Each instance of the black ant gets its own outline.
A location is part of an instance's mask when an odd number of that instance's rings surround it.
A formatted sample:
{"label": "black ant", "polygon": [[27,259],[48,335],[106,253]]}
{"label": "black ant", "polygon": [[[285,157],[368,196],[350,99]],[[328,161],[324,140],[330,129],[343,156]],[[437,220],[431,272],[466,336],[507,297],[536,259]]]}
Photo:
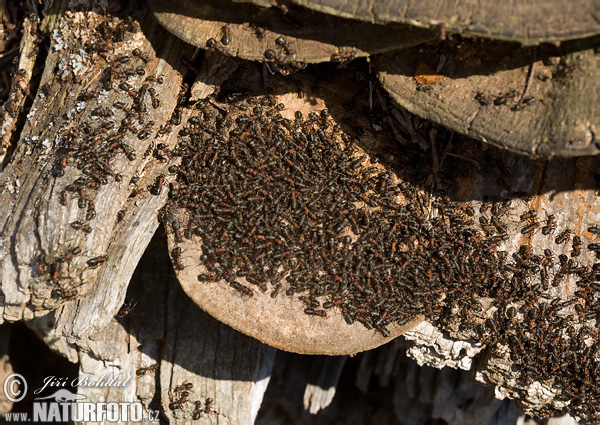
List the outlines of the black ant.
{"label": "black ant", "polygon": [[230,34],[229,25],[227,24],[221,28],[221,30],[223,34],[221,38],[221,43],[224,45],[228,45],[230,42]]}
{"label": "black ant", "polygon": [[544,235],[548,235],[552,233],[553,233],[556,228],[555,216],[550,214],[547,218],[546,225],[542,228],[542,232]]}
{"label": "black ant", "polygon": [[154,363],[156,364],[150,366],[141,368],[136,371],[136,375],[138,376],[142,376],[149,372],[153,372],[159,369],[159,365],[158,363]]}

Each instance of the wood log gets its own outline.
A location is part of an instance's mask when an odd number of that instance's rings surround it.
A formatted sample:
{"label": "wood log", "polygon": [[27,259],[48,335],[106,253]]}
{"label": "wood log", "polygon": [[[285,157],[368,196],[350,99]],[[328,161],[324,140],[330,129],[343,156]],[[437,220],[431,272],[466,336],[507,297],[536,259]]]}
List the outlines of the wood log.
{"label": "wood log", "polygon": [[40,31],[39,23],[35,17],[30,17],[23,22],[23,38],[20,43],[19,60],[17,67],[17,74],[13,80],[9,95],[9,100],[3,105],[2,118],[2,126],[0,130],[0,171],[3,167],[7,152],[11,149],[14,140],[18,138],[18,134],[15,130],[24,118],[23,113],[25,100],[29,97],[33,97],[34,93],[30,93],[33,70],[39,51],[38,31]]}
{"label": "wood log", "polygon": [[[180,57],[193,55],[193,48],[183,46],[148,23],[141,26],[152,35],[153,45],[136,28],[136,24],[88,12],[64,12],[53,36],[42,84],[8,167],[0,174],[3,315],[4,321],[27,319],[55,349],[82,363],[83,371],[104,371],[103,361],[129,372],[146,368],[161,360],[158,375],[162,407],[170,415],[194,416],[195,405],[182,400],[176,387],[188,381],[201,391],[193,400],[224,393],[231,380],[215,383],[217,375],[201,375],[204,365],[193,360],[193,339],[200,339],[208,356],[224,348],[219,344],[231,338],[226,360],[243,348],[253,352],[241,368],[239,394],[244,394],[244,409],[235,412],[231,398],[213,398],[219,419],[254,418],[273,352],[212,322],[201,329],[186,321],[189,315],[204,324],[206,318],[190,304],[179,310],[186,298],[171,294],[172,288],[140,294],[136,299],[157,303],[143,309],[145,320],[134,330],[113,319],[125,298],[125,287],[155,227],[159,207],[166,198],[165,184],[174,176],[158,177],[171,163],[162,161],[157,147],[147,152],[153,137],[146,138],[137,115],[134,134],[125,122],[123,140],[102,124],[105,111],[95,109],[123,101],[128,109],[139,95],[140,79],[109,91],[103,84],[120,86],[120,77],[115,70],[142,67],[145,75],[168,75],[163,84],[148,80],[146,115],[155,121],[151,134],[168,147],[182,141],[175,136],[157,135],[157,129],[171,121],[177,132],[183,113],[174,94],[181,92]],[[338,78],[329,88],[314,89],[326,98],[313,97],[317,109],[324,103],[345,132],[356,137],[358,146],[375,168],[395,174],[393,179],[416,186],[413,202],[428,224],[454,221],[448,228],[470,229],[468,243],[477,245],[478,260],[460,250],[467,243],[456,234],[444,256],[461,273],[453,286],[440,288],[444,294],[427,314],[436,340],[433,344],[420,335],[415,337],[432,360],[436,356],[434,347],[440,346],[437,363],[467,367],[467,357],[475,356],[472,369],[480,379],[496,387],[496,394],[521,399],[527,410],[545,415],[568,410],[591,421],[596,420],[594,390],[596,325],[598,306],[594,291],[599,215],[597,158],[534,160],[475,143],[403,112],[370,85],[364,69],[338,70],[314,67],[297,80],[265,80],[293,111],[306,103],[295,94],[304,79],[316,81],[331,73]],[[128,145],[104,160],[103,171],[124,174],[106,184],[90,174],[67,195],[64,207],[62,193],[80,174],[77,166],[85,149],[66,155],[72,139],[85,144],[86,123],[103,144],[104,132]],[[222,295],[210,301],[224,307],[222,321],[235,320],[235,306],[245,305],[248,322],[261,312],[237,294],[219,281],[212,288],[221,288]],[[475,273],[489,262],[507,258],[501,271],[524,276],[494,287],[485,286],[487,275]],[[137,392],[142,400],[151,400],[152,373],[145,373]],[[244,64],[243,71],[257,82],[264,82],[262,68]],[[98,61],[92,65],[80,51],[87,39],[98,42],[89,54]],[[422,259],[413,263],[424,270],[417,278],[433,275],[432,263]],[[198,285],[196,273],[178,275],[183,286]],[[91,199],[95,205],[90,234],[84,232]],[[559,363],[545,352],[557,349],[570,355]],[[428,376],[412,377],[431,393],[431,371]],[[107,33],[116,53],[101,55]],[[139,193],[127,185],[134,175],[141,176]],[[355,325],[356,330],[381,343],[384,338]],[[198,90],[210,90],[218,82],[201,79]],[[166,219],[171,247],[175,249],[172,219]],[[578,388],[585,388],[587,405],[577,404]],[[149,89],[153,88],[161,104],[153,108]],[[378,121],[368,121],[367,112],[377,108]],[[291,319],[305,320],[301,308],[296,308]],[[301,332],[314,332],[315,322],[309,320]],[[453,211],[443,210],[438,202],[452,202]],[[346,108],[335,92],[353,101]],[[161,305],[156,293],[167,295],[167,302]],[[393,133],[405,143],[399,148],[392,137]],[[157,312],[166,309],[166,316],[159,322]],[[171,402],[186,406],[169,411]],[[265,332],[276,333],[286,328],[272,327]],[[478,356],[472,342],[483,344]],[[414,250],[431,242],[420,239]],[[118,211],[129,208],[120,223]],[[223,341],[214,341],[215,333],[224,335]],[[142,354],[134,351],[143,339]],[[318,325],[331,326],[331,317]],[[450,341],[447,345],[439,339],[439,333]],[[133,63],[123,62],[125,51]],[[118,396],[133,397],[133,390]],[[84,100],[91,91],[97,98]],[[354,91],[364,81],[363,92]],[[186,338],[178,339],[178,328]],[[177,352],[188,353],[178,360]]]}
{"label": "wood log", "polygon": [[[287,287],[282,288],[280,297],[272,297],[275,284],[271,282],[260,291],[254,291],[252,298],[242,296],[223,279],[198,282],[198,276],[207,274],[207,266],[200,259],[203,254],[203,238],[196,235],[189,238],[181,236],[185,229],[192,229],[194,221],[193,208],[180,206],[171,200],[165,208],[165,227],[168,231],[170,251],[182,253],[172,257],[184,291],[203,309],[221,321],[276,348],[306,354],[321,354],[336,355],[351,354],[375,347],[388,341],[390,337],[371,332],[359,323],[348,325],[340,312],[333,309],[327,318],[303,314],[307,306],[297,299],[292,300],[283,295]],[[282,117],[293,120],[296,112],[305,115],[319,113],[326,107],[340,123],[344,112],[343,105],[352,101],[353,92],[344,91],[344,87],[352,83],[347,76],[340,74],[336,81],[315,89],[320,84],[313,76],[296,77],[294,90],[304,93],[302,97],[290,92],[289,81],[275,76],[267,82],[274,93],[273,103],[286,105],[286,109],[280,111]],[[264,94],[263,81],[256,66],[231,62],[237,67],[228,84],[238,84],[236,91],[257,93],[247,98],[248,103],[259,103]],[[422,321],[422,316],[411,317],[402,325],[392,324],[388,331],[393,335],[399,335]],[[193,132],[189,123],[201,119],[206,109],[184,111],[183,120],[189,124],[182,131]],[[189,190],[185,176],[189,174],[192,182],[195,169],[182,170],[176,186],[179,191]],[[375,146],[383,142],[370,130],[364,142]],[[216,175],[223,169],[224,159],[218,159],[211,170]],[[355,115],[355,125],[367,128],[369,124],[364,118]],[[234,108],[227,112],[231,121],[238,119]],[[366,149],[358,149],[357,155],[366,154]],[[209,103],[217,104],[218,100],[212,97]],[[229,108],[224,103],[217,108]],[[360,179],[357,170],[355,178]],[[291,175],[291,180],[299,177]],[[242,277],[241,282],[248,283]]]}
{"label": "wood log", "polygon": [[[57,25],[40,88],[10,164],[2,173],[2,243],[5,248],[2,259],[3,320],[15,320],[43,315],[68,301],[92,290],[98,295],[77,307],[84,316],[80,321],[74,320],[77,313],[72,310],[63,312],[67,318],[58,327],[66,326],[77,336],[101,329],[116,313],[122,303],[128,281],[157,225],[157,210],[166,197],[166,191],[154,197],[145,189],[169,164],[155,159],[148,150],[160,125],[154,125],[144,134],[144,126],[150,127],[149,122],[165,123],[173,110],[177,99],[163,95],[157,108],[150,107],[148,98],[141,100],[148,112],[128,127],[118,123],[123,117],[112,112],[112,105],[121,102],[128,111],[134,100],[129,92],[116,87],[120,84],[115,76],[118,59],[130,55],[143,75],[130,76],[140,89],[145,78],[145,90],[156,90],[158,75],[163,76],[165,91],[178,90],[181,80],[179,70],[171,67],[186,51],[182,43],[172,39],[163,45],[165,59],[157,59],[148,40],[142,37],[136,25],[90,13],[74,13],[66,12]],[[86,43],[113,43],[101,37],[123,37],[124,41],[115,43],[115,52],[109,55],[93,50],[85,55]],[[160,37],[160,32],[155,23],[148,29]],[[136,185],[131,184],[133,176],[142,176]],[[76,32],[79,26],[89,28],[83,33]],[[105,284],[95,284],[99,275]],[[101,29],[109,32],[109,36],[100,34]],[[89,321],[90,313],[98,320]],[[124,220],[120,220],[121,211],[125,212]],[[88,145],[83,151],[79,144]],[[139,57],[132,54],[137,49]]]}
{"label": "wood log", "polygon": [[545,157],[594,155],[598,153],[597,129],[600,125],[596,108],[600,94],[600,65],[595,51],[600,43],[600,37],[592,37],[588,39],[562,43],[560,47],[546,45],[526,48],[514,43],[475,39],[460,39],[434,43],[379,56],[373,60],[383,85],[400,105],[413,113],[476,139],[521,153]]}
{"label": "wood log", "polygon": [[[4,382],[14,372],[9,355],[10,337],[10,329],[4,327],[0,329],[0,379]],[[10,412],[14,404],[13,400],[9,400],[4,391],[0,397],[0,413]]]}
{"label": "wood log", "polygon": [[[400,22],[434,29],[436,28],[477,37],[495,38],[516,41],[529,45],[549,41],[554,41],[577,38],[598,34],[600,30],[596,17],[597,5],[592,1],[583,0],[569,4],[567,10],[562,3],[536,0],[521,1],[514,3],[495,3],[491,2],[481,3],[470,1],[453,2],[441,0],[412,3],[405,0],[385,0],[367,3],[356,0],[341,2],[330,0],[293,0],[292,3],[326,13],[347,18],[382,24],[388,24],[392,22]],[[278,3],[274,0],[245,0],[263,6],[274,6]]]}
{"label": "wood log", "polygon": [[307,64],[332,60],[342,62],[353,58],[415,45],[435,37],[433,32],[407,25],[393,24],[384,26],[348,19],[344,19],[302,8],[290,10],[266,9],[247,4],[211,0],[200,2],[151,0],[150,5],[160,23],[177,36],[200,48],[209,48],[224,54],[249,60],[267,61],[274,72],[290,73],[302,68]]}
{"label": "wood log", "polygon": [[[76,355],[71,359],[78,363],[81,382],[93,382],[103,377],[105,381],[114,379],[127,385],[100,386],[82,385],[76,391],[86,396],[88,402],[141,402],[146,410],[160,413],[161,417],[174,422],[183,421],[198,423],[253,423],[268,384],[276,350],[239,333],[202,312],[181,290],[169,262],[164,236],[154,238],[140,262],[127,294],[128,300],[117,317],[100,331],[65,347],[66,338],[54,328],[45,327],[50,316],[28,322],[52,349],[64,355]],[[213,399],[207,406],[206,399]]]}

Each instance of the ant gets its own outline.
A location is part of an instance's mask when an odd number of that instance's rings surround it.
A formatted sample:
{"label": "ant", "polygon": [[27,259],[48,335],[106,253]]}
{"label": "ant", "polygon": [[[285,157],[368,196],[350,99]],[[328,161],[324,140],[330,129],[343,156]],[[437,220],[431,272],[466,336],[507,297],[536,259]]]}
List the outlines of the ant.
{"label": "ant", "polygon": [[81,248],[77,247],[70,249],[67,253],[61,260],[62,261],[68,261],[74,257],[75,256],[81,253]]}
{"label": "ant", "polygon": [[331,62],[338,63],[340,63],[351,60],[355,58],[356,54],[353,50],[352,52],[334,54],[330,57]]}
{"label": "ant", "polygon": [[275,40],[275,42],[278,46],[282,47],[285,52],[286,56],[290,56],[294,54],[294,51],[282,35]]}
{"label": "ant", "polygon": [[208,413],[207,414],[211,412],[211,407],[213,403],[213,399],[211,398],[206,398],[205,401],[204,409],[204,413]]}
{"label": "ant", "polygon": [[105,256],[99,256],[91,259],[87,261],[87,265],[92,268],[93,268],[101,264],[102,264],[108,260],[108,257],[104,255]]}
{"label": "ant", "polygon": [[212,49],[220,53],[223,53],[223,48],[217,44],[217,41],[213,38],[209,38],[206,42],[206,47],[210,49]]}
{"label": "ant", "polygon": [[233,281],[229,282],[231,287],[232,287],[237,291],[246,296],[251,297],[254,295],[254,292],[249,288],[243,285],[236,281]]}
{"label": "ant", "polygon": [[257,38],[261,40],[267,37],[269,32],[265,29],[256,25],[257,24],[251,23],[250,26],[254,31],[255,34]]}
{"label": "ant", "polygon": [[550,214],[547,218],[546,224],[542,229],[543,236],[544,235],[548,235],[554,232],[556,228],[555,216]]}
{"label": "ant", "polygon": [[181,398],[169,404],[169,408],[170,410],[174,410],[181,409],[182,405],[186,402],[187,402],[187,396],[185,395],[184,394]]}
{"label": "ant", "polygon": [[189,382],[185,382],[180,385],[174,388],[173,392],[181,392],[185,390],[189,390],[193,388],[193,384]]}
{"label": "ant", "polygon": [[160,106],[160,102],[156,95],[156,92],[154,88],[149,88],[148,91],[150,95],[153,108],[155,109],[159,107]]}
{"label": "ant", "polygon": [[534,210],[530,210],[520,216],[520,220],[523,222],[529,219],[532,219],[536,217],[537,216],[537,212]]}
{"label": "ant", "polygon": [[152,365],[147,367],[143,367],[137,370],[136,373],[137,376],[142,376],[149,372],[153,372],[159,369],[159,365],[160,364],[156,363]]}
{"label": "ant", "polygon": [[573,239],[571,257],[575,257],[580,255],[581,253],[581,247],[583,244],[580,237],[578,236],[574,236]]}
{"label": "ant", "polygon": [[521,229],[521,233],[523,234],[527,234],[531,233],[536,229],[539,227],[539,223],[534,221],[530,223]]}
{"label": "ant", "polygon": [[129,314],[132,310],[137,304],[137,302],[135,301],[131,301],[123,304],[116,316],[117,317],[123,317]]}
{"label": "ant", "polygon": [[77,295],[77,291],[74,289],[72,290],[54,289],[51,294],[51,297],[56,299],[57,298],[69,299]]}
{"label": "ant", "polygon": [[202,405],[204,404],[199,400],[194,402],[195,408],[192,417],[193,420],[199,420],[202,416],[203,410]]}
{"label": "ant", "polygon": [[223,34],[221,38],[221,43],[224,45],[228,45],[230,42],[230,35],[229,24],[225,24],[221,29],[221,30]]}
{"label": "ant", "polygon": [[568,240],[570,233],[572,233],[573,232],[569,229],[566,229],[558,235],[555,239],[555,243],[557,244],[561,244]]}
{"label": "ant", "polygon": [[82,221],[77,221],[70,223],[70,225],[73,229],[77,230],[81,230],[88,234],[91,233],[92,230],[90,226],[81,222]]}

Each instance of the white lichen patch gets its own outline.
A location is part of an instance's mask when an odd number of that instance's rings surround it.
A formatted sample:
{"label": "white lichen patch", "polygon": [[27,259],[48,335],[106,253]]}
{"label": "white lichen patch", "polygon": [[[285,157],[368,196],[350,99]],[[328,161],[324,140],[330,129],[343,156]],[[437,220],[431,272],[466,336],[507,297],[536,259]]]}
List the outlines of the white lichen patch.
{"label": "white lichen patch", "polygon": [[52,34],[52,42],[53,40],[54,44],[52,47],[53,50],[57,52],[62,50],[65,49],[65,41],[62,32],[57,29],[55,29]]}
{"label": "white lichen patch", "polygon": [[456,340],[444,334],[428,322],[424,321],[415,328],[402,335],[408,340],[414,343],[407,349],[407,355],[412,358],[421,366],[426,365],[437,368],[441,368],[447,366],[466,370],[470,370],[473,357],[481,351],[482,345],[466,341]]}
{"label": "white lichen patch", "polygon": [[57,67],[57,76],[61,79],[65,81],[69,81],[76,77],[82,76],[86,72],[90,65],[86,59],[88,55],[71,54],[66,58],[61,59]]}
{"label": "white lichen patch", "polygon": [[30,125],[32,125],[34,124],[34,120],[37,114],[38,109],[37,104],[37,103],[34,104],[36,105],[32,107],[29,112],[27,116],[27,121],[28,121]]}
{"label": "white lichen patch", "polygon": [[76,116],[78,112],[77,109],[72,109],[68,111],[67,114],[66,113],[68,119],[72,119]]}
{"label": "white lichen patch", "polygon": [[107,100],[108,98],[109,93],[108,91],[103,89],[98,93],[97,102],[100,103],[101,103]]}
{"label": "white lichen patch", "polygon": [[2,126],[0,126],[0,135],[4,135],[7,133],[7,129],[11,127],[13,123],[14,119],[12,117],[8,116],[7,116],[5,121],[2,124]]}

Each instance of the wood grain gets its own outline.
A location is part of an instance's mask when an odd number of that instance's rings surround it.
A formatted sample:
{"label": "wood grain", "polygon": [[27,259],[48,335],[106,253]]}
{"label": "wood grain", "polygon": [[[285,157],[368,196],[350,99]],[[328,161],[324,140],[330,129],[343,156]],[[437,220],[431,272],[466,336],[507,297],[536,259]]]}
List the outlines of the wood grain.
{"label": "wood grain", "polygon": [[[586,37],[600,33],[600,25],[598,19],[598,3],[594,0],[579,0],[575,2],[565,3],[559,1],[523,0],[512,2],[503,2],[467,0],[456,1],[440,0],[413,2],[405,0],[382,0],[367,2],[359,0],[344,1],[332,0],[293,0],[292,3],[333,15],[382,24],[393,22],[407,23],[433,29],[443,27],[448,31],[473,36],[516,41],[527,45]],[[256,0],[251,2],[267,6],[274,6],[277,2],[270,0]]]}
{"label": "wood grain", "polygon": [[[165,28],[184,40],[198,47],[207,48],[207,41],[211,38],[215,40],[215,50],[228,55],[250,60],[275,62],[283,67],[298,62],[312,63],[332,60],[333,55],[342,55],[344,60],[403,47],[413,46],[434,37],[433,32],[419,28],[398,24],[383,26],[335,17],[306,9],[294,10],[284,14],[275,9],[266,9],[247,4],[236,4],[214,0],[198,2],[179,0],[151,0],[150,4],[158,19]],[[293,52],[289,54],[283,46],[275,41],[281,36]],[[272,50],[278,59],[266,58],[264,53],[268,50]],[[229,42],[225,44],[222,41],[226,27],[229,32]]]}
{"label": "wood grain", "polygon": [[[435,43],[415,49],[408,49],[376,57],[373,62],[383,86],[399,104],[411,112],[473,138],[521,153],[543,156],[578,156],[600,153],[597,134],[600,127],[598,104],[600,97],[600,62],[595,51],[600,42],[597,37],[585,41],[566,43],[560,48],[548,46],[536,48],[523,48],[515,44],[480,40],[462,40],[444,43]],[[415,81],[415,71],[421,62],[425,62],[443,78],[437,83],[424,86]]]}

